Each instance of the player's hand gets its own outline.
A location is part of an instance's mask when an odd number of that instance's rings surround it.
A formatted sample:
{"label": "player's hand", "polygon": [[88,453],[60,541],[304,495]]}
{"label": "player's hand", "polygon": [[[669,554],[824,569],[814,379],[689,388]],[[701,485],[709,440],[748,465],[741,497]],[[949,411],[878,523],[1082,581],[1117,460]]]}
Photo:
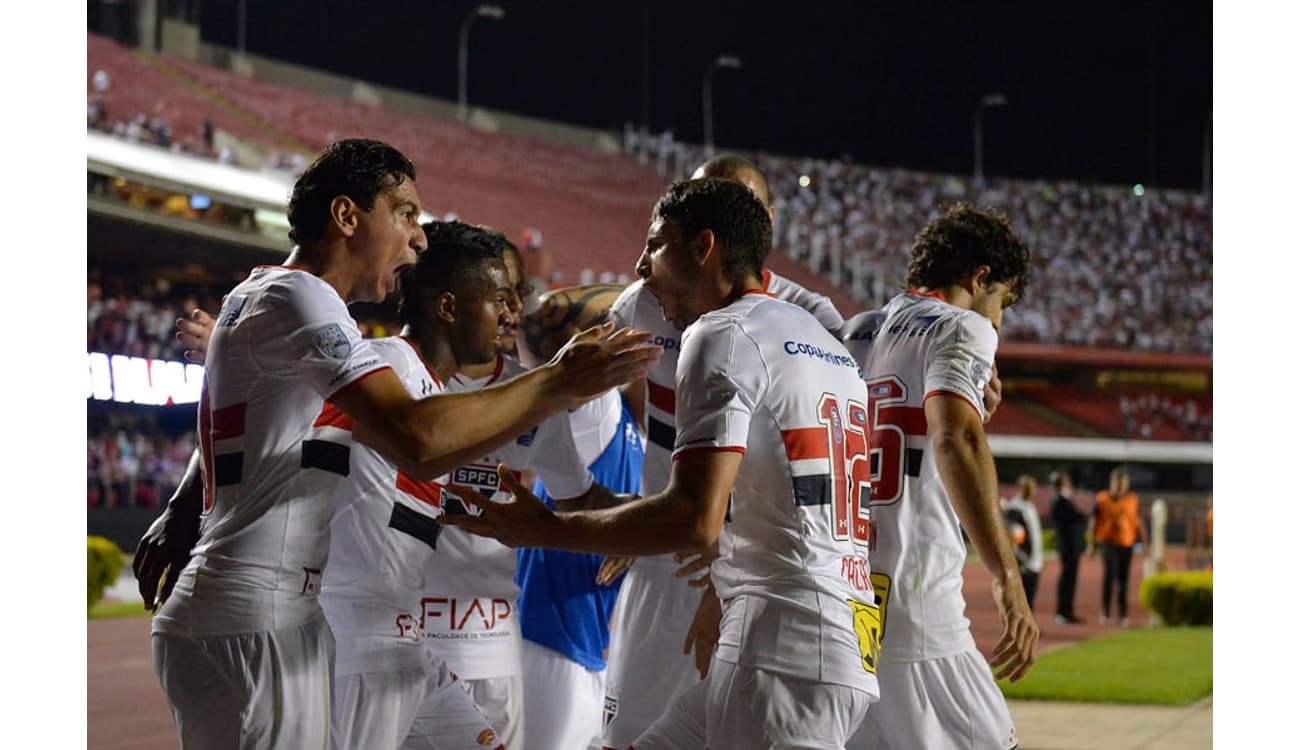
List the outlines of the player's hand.
{"label": "player's hand", "polygon": [[662,353],[662,347],[648,343],[652,333],[626,328],[613,332],[614,323],[607,323],[576,334],[555,356],[549,363],[557,368],[557,381],[562,393],[576,406],[609,390],[644,377]]}
{"label": "player's hand", "polygon": [[721,603],[714,590],[710,588],[704,592],[689,629],[684,644],[683,653],[689,655],[694,650],[695,664],[702,680],[708,675],[712,655],[720,636],[720,623],[722,614]]}
{"label": "player's hand", "polygon": [[983,403],[985,410],[984,423],[987,424],[1002,401],[1002,382],[998,376],[997,371],[996,363],[994,363],[992,368],[991,375],[989,382],[985,385],[983,393]]}
{"label": "player's hand", "polygon": [[470,487],[453,483],[447,485],[447,489],[458,497],[467,508],[472,505],[481,511],[480,515],[443,515],[438,518],[444,525],[458,527],[470,533],[495,539],[509,547],[544,547],[547,540],[547,530],[555,520],[555,514],[531,492],[516,480],[513,470],[504,464],[498,464],[499,489],[513,495],[508,502],[494,502]]}
{"label": "player's hand", "polygon": [[199,516],[185,517],[174,510],[173,505],[169,503],[144,534],[135,551],[132,566],[144,607],[152,612],[156,612],[170,594],[181,572],[191,557],[191,551],[199,536]]}
{"label": "player's hand", "polygon": [[[717,559],[719,555],[717,540],[712,544],[706,547],[674,553],[674,559],[680,566],[675,573],[675,577],[689,577],[689,586],[696,588],[703,588],[710,585],[709,570],[712,562]],[[704,575],[696,575],[702,571]]]}
{"label": "player's hand", "polygon": [[1004,624],[1003,636],[994,647],[990,664],[994,668],[996,679],[1008,678],[1015,683],[1026,674],[1036,659],[1036,650],[1039,638],[1039,629],[1028,603],[1023,587],[1018,578],[1008,585],[994,579],[993,594]]}
{"label": "player's hand", "polygon": [[179,318],[176,323],[177,330],[176,337],[186,348],[184,355],[188,361],[203,365],[207,349],[216,318],[196,307],[187,317]]}
{"label": "player's hand", "polygon": [[598,585],[610,585],[628,570],[636,560],[636,556],[617,556],[611,555],[604,558],[595,580]]}

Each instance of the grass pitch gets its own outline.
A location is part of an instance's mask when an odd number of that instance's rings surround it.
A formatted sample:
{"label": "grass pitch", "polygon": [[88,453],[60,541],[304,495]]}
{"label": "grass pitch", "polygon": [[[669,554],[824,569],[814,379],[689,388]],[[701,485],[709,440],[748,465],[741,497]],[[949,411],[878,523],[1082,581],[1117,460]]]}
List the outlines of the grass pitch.
{"label": "grass pitch", "polygon": [[1212,627],[1156,627],[1131,629],[1095,638],[1041,655],[1024,679],[1014,685],[1004,680],[998,682],[1007,698],[1133,704],[1187,705],[1209,695],[1213,689],[1212,666]]}
{"label": "grass pitch", "polygon": [[138,601],[129,601],[127,602],[100,602],[88,609],[88,620],[111,619],[134,617],[148,617],[152,614]]}

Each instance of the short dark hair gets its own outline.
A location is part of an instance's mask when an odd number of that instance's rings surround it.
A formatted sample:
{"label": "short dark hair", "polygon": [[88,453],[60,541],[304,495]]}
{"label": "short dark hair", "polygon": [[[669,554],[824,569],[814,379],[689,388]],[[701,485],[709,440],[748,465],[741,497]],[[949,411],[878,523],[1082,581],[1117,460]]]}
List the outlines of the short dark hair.
{"label": "short dark hair", "polygon": [[965,203],[959,203],[950,207],[940,216],[930,221],[915,238],[909,259],[907,284],[912,287],[941,288],[961,281],[972,275],[979,265],[990,266],[989,283],[1007,282],[1012,288],[1012,305],[1020,300],[1030,275],[1029,249],[1006,215],[994,209],[979,210]]}
{"label": "short dark hair", "polygon": [[674,222],[681,231],[685,242],[692,239],[705,229],[710,229],[726,249],[724,271],[733,279],[739,279],[745,274],[760,276],[772,244],[772,228],[767,209],[748,187],[729,178],[705,177],[699,179],[674,182],[656,204],[652,215]]}
{"label": "short dark hair", "polygon": [[345,139],[330,144],[324,149],[295,182],[288,206],[289,238],[296,244],[320,240],[324,235],[329,219],[329,206],[337,196],[347,196],[364,211],[372,211],[377,196],[385,190],[397,187],[407,178],[414,180],[416,175],[413,163],[394,147],[379,141],[366,139]]}
{"label": "short dark hair", "polygon": [[758,177],[757,182],[761,190],[756,191],[758,197],[765,207],[771,205],[770,191],[766,177],[760,168],[747,158],[733,153],[722,153],[704,162],[698,169],[704,177],[718,177],[730,179],[738,179],[738,174],[743,171],[750,171]]}
{"label": "short dark hair", "polygon": [[483,266],[491,261],[503,261],[504,236],[486,229],[456,221],[444,222],[430,222],[422,225],[428,242],[428,249],[420,253],[415,264],[403,272],[401,279],[402,298],[399,307],[399,318],[404,323],[411,323],[427,312],[429,307],[445,292],[462,293],[473,284],[481,282]]}

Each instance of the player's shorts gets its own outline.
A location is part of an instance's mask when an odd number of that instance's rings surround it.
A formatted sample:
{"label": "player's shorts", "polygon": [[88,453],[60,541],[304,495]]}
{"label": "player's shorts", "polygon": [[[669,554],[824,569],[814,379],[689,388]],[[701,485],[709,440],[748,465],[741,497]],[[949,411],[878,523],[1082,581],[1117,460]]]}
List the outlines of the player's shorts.
{"label": "player's shorts", "polygon": [[848,746],[849,750],[909,750],[913,748],[950,748],[954,750],[1011,750],[1019,745],[1007,702],[995,682],[989,665],[977,650],[973,649],[953,656],[917,662],[881,663],[877,673],[881,696]]}
{"label": "player's shorts", "polygon": [[338,676],[335,683],[333,729],[334,750],[411,750],[427,748],[441,750],[482,750],[502,747],[499,740],[486,718],[474,704],[465,683],[456,679],[447,665],[426,652],[426,664],[420,668],[370,672]]}
{"label": "player's shorts", "polygon": [[474,702],[483,713],[496,731],[506,750],[524,750],[525,724],[524,681],[522,676],[462,680],[466,685]]}
{"label": "player's shorts", "polygon": [[559,652],[524,639],[522,653],[526,724],[525,750],[586,750],[599,739],[601,724],[601,708],[604,691],[604,673],[590,671]]}
{"label": "player's shorts", "polygon": [[861,690],[842,685],[819,683],[758,668],[733,664],[714,658],[711,664],[708,677],[676,700],[671,708],[630,745],[633,750],[696,750],[705,747],[715,750],[750,748],[769,748],[773,750],[841,750],[868,713],[874,697]]}
{"label": "player's shorts", "polygon": [[625,575],[612,616],[604,704],[605,724],[602,740],[604,746],[623,750],[671,706],[676,698],[701,681],[692,656],[683,653],[684,642],[702,595],[702,589],[689,587],[686,578],[676,578],[672,567],[646,565],[640,560]]}
{"label": "player's shorts", "polygon": [[155,669],[169,703],[183,750],[234,748],[253,750],[293,747],[305,750],[330,750],[330,716],[334,639],[323,615],[295,628],[223,636],[185,637],[156,633],[151,637]]}

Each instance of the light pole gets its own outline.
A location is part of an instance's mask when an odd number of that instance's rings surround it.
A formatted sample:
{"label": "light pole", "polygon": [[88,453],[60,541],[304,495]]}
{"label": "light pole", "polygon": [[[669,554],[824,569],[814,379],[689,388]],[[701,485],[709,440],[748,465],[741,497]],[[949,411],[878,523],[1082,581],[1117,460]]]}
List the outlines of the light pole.
{"label": "light pole", "polygon": [[994,93],[983,96],[975,112],[974,119],[974,179],[977,186],[982,185],[984,181],[983,158],[983,138],[982,115],[985,108],[1005,106],[1008,102],[1004,94]]}
{"label": "light pole", "polygon": [[468,120],[467,88],[468,84],[468,42],[470,29],[474,20],[479,16],[500,20],[506,15],[504,9],[497,5],[480,3],[464,18],[460,28],[459,43],[458,121],[465,124]]}
{"label": "light pole", "polygon": [[714,154],[712,102],[712,82],[716,69],[724,68],[742,69],[743,63],[738,57],[730,55],[719,55],[706,70],[703,82],[703,118],[706,152],[706,157],[711,158]]}

